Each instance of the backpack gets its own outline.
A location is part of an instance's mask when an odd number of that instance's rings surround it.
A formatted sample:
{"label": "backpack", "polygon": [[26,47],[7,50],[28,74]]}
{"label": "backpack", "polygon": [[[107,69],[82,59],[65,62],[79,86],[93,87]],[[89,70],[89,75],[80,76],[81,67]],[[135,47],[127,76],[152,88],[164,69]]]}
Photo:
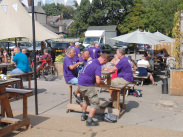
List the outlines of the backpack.
{"label": "backpack", "polygon": [[102,120],[108,122],[113,123],[117,122],[117,116],[111,113],[104,113],[99,117],[102,117]]}

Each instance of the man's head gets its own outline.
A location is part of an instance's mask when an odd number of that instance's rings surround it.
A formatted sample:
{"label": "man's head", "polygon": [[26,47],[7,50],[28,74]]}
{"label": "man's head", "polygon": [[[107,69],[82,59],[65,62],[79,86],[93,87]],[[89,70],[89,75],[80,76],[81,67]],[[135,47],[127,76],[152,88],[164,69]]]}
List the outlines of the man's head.
{"label": "man's head", "polygon": [[22,53],[26,54],[27,53],[26,49],[22,49]]}
{"label": "man's head", "polygon": [[91,47],[94,47],[95,45],[95,43],[93,42],[91,42]]}
{"label": "man's head", "polygon": [[75,45],[75,47],[79,48],[81,44],[82,43],[76,42]]}
{"label": "man's head", "polygon": [[118,58],[119,59],[123,58],[125,55],[125,50],[123,49],[117,49],[116,53]]}
{"label": "man's head", "polygon": [[99,43],[96,43],[95,46],[97,48],[99,48]]}
{"label": "man's head", "polygon": [[68,57],[73,58],[74,57],[76,53],[75,54],[75,49],[73,48],[68,48],[66,52],[67,56],[70,56]]}
{"label": "man's head", "polygon": [[15,47],[14,50],[15,55],[16,54],[20,52],[20,48],[19,47]]}
{"label": "man's head", "polygon": [[82,57],[85,61],[86,60],[90,57],[89,53],[90,52],[86,50],[86,51],[83,52]]}
{"label": "man's head", "polygon": [[128,56],[129,60],[132,60],[132,57],[130,56]]}
{"label": "man's head", "polygon": [[110,59],[108,54],[102,54],[98,59],[101,65],[106,64],[109,60]]}

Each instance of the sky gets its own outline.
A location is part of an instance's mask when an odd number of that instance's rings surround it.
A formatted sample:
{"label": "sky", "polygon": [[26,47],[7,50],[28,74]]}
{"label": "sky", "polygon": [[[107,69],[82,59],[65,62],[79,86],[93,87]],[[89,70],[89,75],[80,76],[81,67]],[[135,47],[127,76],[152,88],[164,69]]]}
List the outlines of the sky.
{"label": "sky", "polygon": [[[67,5],[74,5],[74,1],[73,3],[74,0],[67,0],[66,6]],[[46,0],[46,4],[54,3],[54,0]],[[58,3],[60,3],[64,4],[64,0],[57,0]],[[40,1],[42,0],[37,0]]]}

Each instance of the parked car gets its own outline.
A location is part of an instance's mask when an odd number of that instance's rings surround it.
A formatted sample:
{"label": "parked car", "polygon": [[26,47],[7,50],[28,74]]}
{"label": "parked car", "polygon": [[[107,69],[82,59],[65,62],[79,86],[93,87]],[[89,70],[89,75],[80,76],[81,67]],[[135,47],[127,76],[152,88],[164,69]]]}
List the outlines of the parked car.
{"label": "parked car", "polygon": [[151,47],[149,45],[145,44],[137,44],[137,53],[140,53],[138,54],[143,53],[145,52],[143,51],[147,51],[151,49]]}
{"label": "parked car", "polygon": [[70,43],[68,42],[55,42],[55,43],[53,47],[53,48],[57,54],[61,54],[65,52],[70,45]]}
{"label": "parked car", "polygon": [[9,44],[9,48],[16,45],[15,44],[15,43],[10,42],[6,41],[0,41],[0,43],[1,47],[7,50],[8,48],[8,42]]}
{"label": "parked car", "polygon": [[125,51],[125,53],[129,54],[134,52],[135,48],[135,44],[129,43],[125,43],[120,41],[115,45],[112,47],[117,48],[123,48]]}
{"label": "parked car", "polygon": [[[110,60],[112,60],[113,59],[115,54],[116,54],[116,48],[112,48],[110,45],[106,44],[100,44],[99,47],[100,50],[101,48],[102,53],[105,53],[109,55],[110,56]],[[82,50],[86,50],[91,47],[90,46],[90,45],[87,46],[87,47]]]}

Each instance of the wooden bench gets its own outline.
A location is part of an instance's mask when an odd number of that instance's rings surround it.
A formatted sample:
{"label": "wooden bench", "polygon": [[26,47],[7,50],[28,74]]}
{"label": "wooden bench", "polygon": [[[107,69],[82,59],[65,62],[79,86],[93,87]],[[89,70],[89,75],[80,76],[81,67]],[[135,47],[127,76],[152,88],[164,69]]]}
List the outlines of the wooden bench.
{"label": "wooden bench", "polygon": [[147,76],[138,76],[138,74],[133,74],[133,78],[141,79],[141,86],[143,86],[144,80],[147,79],[148,79],[149,75],[149,71]]}
{"label": "wooden bench", "polygon": [[[28,79],[29,88],[31,91],[31,75],[34,73],[32,72],[27,72],[29,73],[17,74],[13,74],[11,75],[12,79],[13,77],[17,78],[21,78],[21,80],[22,80],[22,77],[27,77]],[[23,82],[21,81],[21,88],[23,88]]]}
{"label": "wooden bench", "polygon": [[[6,97],[7,99],[7,97],[11,97],[19,95],[23,95],[23,118],[22,120],[13,118],[13,114],[11,108],[12,107],[6,108],[5,109],[6,104],[5,106],[1,106],[1,113],[0,122],[7,123],[8,125],[4,127],[0,128],[0,136],[3,136],[8,134],[15,130],[20,129],[18,128],[25,127],[27,130],[30,126],[31,128],[30,122],[30,118],[27,117],[27,96],[31,94],[32,94],[32,90],[19,89],[11,88],[4,88],[6,89],[6,93],[4,95],[0,95],[3,97],[3,96],[5,97],[0,99],[2,100]],[[5,101],[4,99],[3,104],[8,103],[10,102],[5,102],[6,100]],[[6,112],[6,113],[8,117],[5,117],[5,110]],[[7,95],[9,96],[6,96]]]}
{"label": "wooden bench", "polygon": [[[120,94],[122,89],[123,91],[123,95],[125,95],[126,91],[126,85],[118,85],[110,86],[106,85],[101,88],[104,88],[109,89],[109,92],[111,96],[112,102],[110,101],[100,101],[100,108],[96,110],[96,113],[112,113],[118,116],[118,118],[122,116],[125,112],[126,107],[125,104],[125,96],[123,96],[123,101],[121,106],[120,101]],[[67,112],[73,111],[82,112],[82,103],[78,104],[72,104],[72,86],[76,86],[75,85],[67,83],[65,84],[69,85],[69,104],[67,106]],[[96,84],[95,83],[95,87],[101,87],[100,85]],[[88,106],[87,111],[88,112],[89,112],[90,106]]]}

